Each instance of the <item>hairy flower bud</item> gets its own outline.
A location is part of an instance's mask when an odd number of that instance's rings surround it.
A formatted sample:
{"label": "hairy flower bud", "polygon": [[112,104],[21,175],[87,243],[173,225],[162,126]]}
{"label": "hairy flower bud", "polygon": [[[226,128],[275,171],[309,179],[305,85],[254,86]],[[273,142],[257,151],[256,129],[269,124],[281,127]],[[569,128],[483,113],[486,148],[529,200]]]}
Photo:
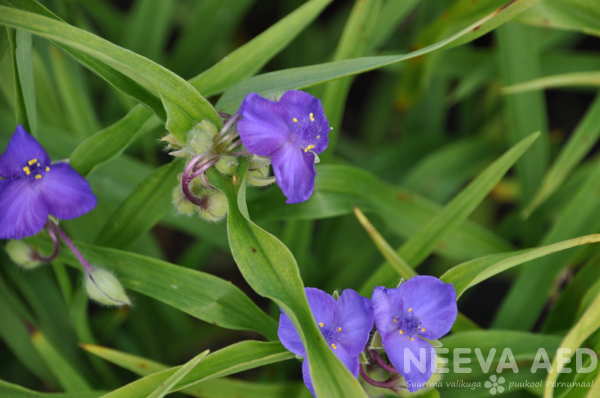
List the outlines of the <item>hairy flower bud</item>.
{"label": "hairy flower bud", "polygon": [[237,169],[239,165],[238,159],[234,156],[230,156],[226,155],[221,157],[217,162],[215,166],[218,171],[222,174],[227,176],[231,176]]}
{"label": "hairy flower bud", "polygon": [[30,246],[25,243],[21,241],[15,240],[9,240],[5,247],[7,253],[13,262],[22,267],[26,269],[33,269],[41,265],[43,263],[37,259],[34,250]]}
{"label": "hairy flower bud", "polygon": [[179,214],[184,214],[190,217],[196,210],[196,206],[188,200],[184,195],[182,189],[180,185],[179,185],[174,188],[172,194],[173,204],[177,210]]}
{"label": "hairy flower bud", "polygon": [[269,157],[263,157],[255,155],[253,155],[249,160],[248,168],[251,170],[257,169],[271,164],[271,161]]}
{"label": "hairy flower bud", "polygon": [[93,268],[90,272],[86,272],[85,282],[85,286],[88,296],[93,300],[99,303],[111,306],[115,306],[119,307],[125,305],[130,305],[130,301],[118,279],[109,271],[101,268]]}
{"label": "hairy flower bud", "polygon": [[186,147],[187,150],[196,155],[201,155],[205,153],[211,149],[213,144],[213,137],[206,131],[195,127],[189,132],[187,136]]}
{"label": "hairy flower bud", "polygon": [[199,123],[198,122],[197,128],[201,130],[205,131],[213,138],[218,134],[218,130],[216,126],[211,122],[207,120],[204,120]]}
{"label": "hairy flower bud", "polygon": [[197,208],[200,216],[207,221],[216,222],[222,219],[228,212],[228,202],[226,196],[220,191],[214,189],[206,188],[199,197],[203,204]]}
{"label": "hairy flower bud", "polygon": [[257,169],[248,171],[247,176],[247,180],[248,184],[253,186],[260,187],[268,186],[276,181],[274,177],[269,177],[270,171],[268,165]]}

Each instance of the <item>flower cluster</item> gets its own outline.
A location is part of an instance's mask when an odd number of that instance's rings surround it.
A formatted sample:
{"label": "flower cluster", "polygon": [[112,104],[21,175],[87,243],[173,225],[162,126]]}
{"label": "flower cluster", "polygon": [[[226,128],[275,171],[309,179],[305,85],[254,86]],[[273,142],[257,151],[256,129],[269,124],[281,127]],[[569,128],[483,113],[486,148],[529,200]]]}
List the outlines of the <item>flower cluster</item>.
{"label": "flower cluster", "polygon": [[[52,163],[47,153],[41,145],[19,125],[10,140],[5,152],[0,155],[0,203],[0,239],[10,239],[6,246],[6,250],[12,260],[25,268],[31,269],[53,260],[58,256],[60,247],[57,235],[70,247],[83,266],[86,276],[85,288],[91,298],[105,305],[119,305],[129,304],[129,300],[117,278],[105,270],[92,267],[66,235],[58,226],[58,220],[77,218],[93,210],[97,204],[97,200],[90,187],[89,183],[67,163],[63,162]],[[18,240],[37,234],[42,228],[46,230],[54,244],[54,252],[49,256],[44,256],[25,243]]]}
{"label": "flower cluster", "polygon": [[[185,143],[180,143],[170,134],[163,138],[171,155],[189,159],[185,168],[179,179],[181,184],[173,190],[173,203],[178,212],[190,216],[197,213],[205,220],[218,221],[227,214],[227,201],[224,195],[215,189],[207,179],[206,172],[211,166],[222,174],[231,178],[236,184],[240,157],[248,157],[248,168],[246,180],[249,185],[261,187],[277,182],[290,204],[298,203],[308,200],[313,192],[316,174],[315,165],[319,160],[318,155],[327,148],[330,128],[321,103],[318,99],[305,92],[292,90],[284,93],[278,101],[267,99],[255,93],[248,94],[235,115],[221,114],[224,124],[220,132],[210,121],[203,121],[188,132]],[[269,165],[273,166],[274,177],[270,177]]]}
{"label": "flower cluster", "polygon": [[[432,375],[432,359],[435,359],[435,349],[428,340],[438,339],[449,332],[457,316],[456,294],[452,284],[446,284],[432,276],[415,276],[394,289],[376,287],[370,300],[349,289],[343,291],[337,300],[332,296],[318,289],[306,287],[305,292],[315,320],[328,346],[356,378],[360,374],[365,382],[379,388],[385,388],[395,391],[406,389],[413,393],[426,385]],[[311,393],[316,396],[312,383],[306,349],[289,317],[281,310],[278,334],[283,345],[299,357],[304,357],[302,368],[304,381]],[[368,366],[392,374],[389,380],[383,381],[375,381],[368,375],[359,359],[361,353],[375,361]],[[367,349],[374,323],[378,334],[381,336],[384,348],[391,365],[385,362],[376,350]],[[406,367],[406,356],[411,356],[419,360],[425,354],[426,368]],[[403,376],[404,382],[398,379],[398,375]]]}

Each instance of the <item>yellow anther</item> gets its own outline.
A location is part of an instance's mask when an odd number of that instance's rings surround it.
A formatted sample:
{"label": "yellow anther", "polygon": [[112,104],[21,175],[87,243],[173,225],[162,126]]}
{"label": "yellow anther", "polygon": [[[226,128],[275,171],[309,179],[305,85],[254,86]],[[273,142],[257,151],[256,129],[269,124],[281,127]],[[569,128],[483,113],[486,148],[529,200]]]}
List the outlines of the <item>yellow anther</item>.
{"label": "yellow anther", "polygon": [[322,327],[325,325],[323,323],[319,323],[319,326]]}
{"label": "yellow anther", "polygon": [[38,174],[34,177],[37,179],[41,179],[42,177],[42,176]]}
{"label": "yellow anther", "polygon": [[401,334],[403,334],[403,331],[401,330],[398,332]]}
{"label": "yellow anther", "polygon": [[314,145],[310,145],[306,147],[304,151],[307,152],[311,149],[315,148],[315,147]]}
{"label": "yellow anther", "polygon": [[25,166],[23,169],[23,171],[27,174],[25,175],[30,175],[31,173],[30,169],[28,168],[30,167]]}
{"label": "yellow anther", "polygon": [[398,318],[396,318],[398,317],[394,318],[393,322],[396,323]]}
{"label": "yellow anther", "polygon": [[50,171],[50,169],[47,165],[46,170],[46,172]]}
{"label": "yellow anther", "polygon": [[39,167],[42,165],[38,162],[37,165]]}
{"label": "yellow anther", "polygon": [[318,136],[315,138],[320,139],[320,135],[316,135]]}
{"label": "yellow anther", "polygon": [[412,308],[409,308],[409,312],[412,312]]}
{"label": "yellow anther", "polygon": [[341,332],[342,328],[340,326],[337,331],[337,332]]}
{"label": "yellow anther", "polygon": [[423,333],[424,332],[427,331],[423,328],[421,329]]}
{"label": "yellow anther", "polygon": [[293,122],[295,123],[298,122],[297,118],[293,118]]}
{"label": "yellow anther", "polygon": [[411,337],[410,340],[413,341],[414,341],[414,338]]}
{"label": "yellow anther", "polygon": [[314,121],[315,120],[314,117],[313,113],[311,113],[309,114],[311,121]]}
{"label": "yellow anther", "polygon": [[336,345],[333,343],[331,345],[333,349],[337,349]]}
{"label": "yellow anther", "polygon": [[33,159],[28,162],[28,163],[30,166],[36,163],[37,163],[37,159]]}

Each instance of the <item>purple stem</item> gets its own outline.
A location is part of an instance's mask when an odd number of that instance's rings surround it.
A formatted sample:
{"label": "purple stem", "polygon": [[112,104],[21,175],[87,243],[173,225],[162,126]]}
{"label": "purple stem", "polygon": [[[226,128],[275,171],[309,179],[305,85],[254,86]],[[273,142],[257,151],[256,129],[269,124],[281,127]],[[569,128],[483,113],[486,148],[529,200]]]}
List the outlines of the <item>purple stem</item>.
{"label": "purple stem", "polygon": [[182,179],[182,190],[187,200],[199,207],[205,208],[207,204],[203,200],[196,197],[192,194],[189,188],[189,183],[194,178],[190,178],[190,173],[192,169],[196,166],[196,164],[200,158],[200,156],[196,156],[189,162],[184,171]]}
{"label": "purple stem", "polygon": [[56,225],[50,222],[48,224],[50,229],[57,233],[61,238],[70,248],[81,264],[86,272],[91,272],[93,268],[84,257],[73,243],[63,231],[59,229]]}
{"label": "purple stem", "polygon": [[394,374],[399,374],[399,372],[393,367],[389,365],[382,359],[377,351],[378,350],[371,350],[372,354],[371,357],[375,359],[380,366],[387,371]]}
{"label": "purple stem", "polygon": [[217,159],[213,159],[213,160],[202,165],[201,167],[194,171],[190,178],[190,181],[197,177],[203,173],[215,164],[217,163]]}
{"label": "purple stem", "polygon": [[366,382],[376,387],[390,389],[395,391],[395,389],[399,387],[398,386],[394,386],[394,382],[391,378],[383,382],[376,381],[370,378],[365,372],[362,364],[360,364],[359,367],[360,370],[360,374]]}
{"label": "purple stem", "polygon": [[[52,240],[54,244],[54,249],[53,253],[49,256],[44,256],[36,251],[32,252],[35,259],[44,263],[48,263],[53,261],[59,255],[60,249],[59,241],[56,235],[50,228],[47,224],[45,228]],[[51,223],[51,221],[48,222]]]}

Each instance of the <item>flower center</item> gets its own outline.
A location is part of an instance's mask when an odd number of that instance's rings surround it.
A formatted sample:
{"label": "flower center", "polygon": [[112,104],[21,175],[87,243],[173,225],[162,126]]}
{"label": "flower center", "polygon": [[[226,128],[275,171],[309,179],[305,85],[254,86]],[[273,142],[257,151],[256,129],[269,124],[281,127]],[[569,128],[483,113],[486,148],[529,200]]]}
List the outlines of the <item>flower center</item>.
{"label": "flower center", "polygon": [[34,159],[29,160],[26,165],[22,168],[23,172],[27,178],[32,179],[40,180],[46,172],[50,172],[50,167],[45,165],[40,162],[36,158],[32,158]]}
{"label": "flower center", "polygon": [[342,328],[332,324],[326,325],[319,321],[318,325],[328,345],[334,349],[334,350],[338,348],[336,344],[339,342],[341,335]]}
{"label": "flower center", "polygon": [[393,322],[399,334],[406,334],[413,342],[415,336],[418,336],[421,332],[425,332],[425,329],[421,327],[421,323],[416,315],[412,312],[411,308],[408,315],[401,314],[393,318]]}

